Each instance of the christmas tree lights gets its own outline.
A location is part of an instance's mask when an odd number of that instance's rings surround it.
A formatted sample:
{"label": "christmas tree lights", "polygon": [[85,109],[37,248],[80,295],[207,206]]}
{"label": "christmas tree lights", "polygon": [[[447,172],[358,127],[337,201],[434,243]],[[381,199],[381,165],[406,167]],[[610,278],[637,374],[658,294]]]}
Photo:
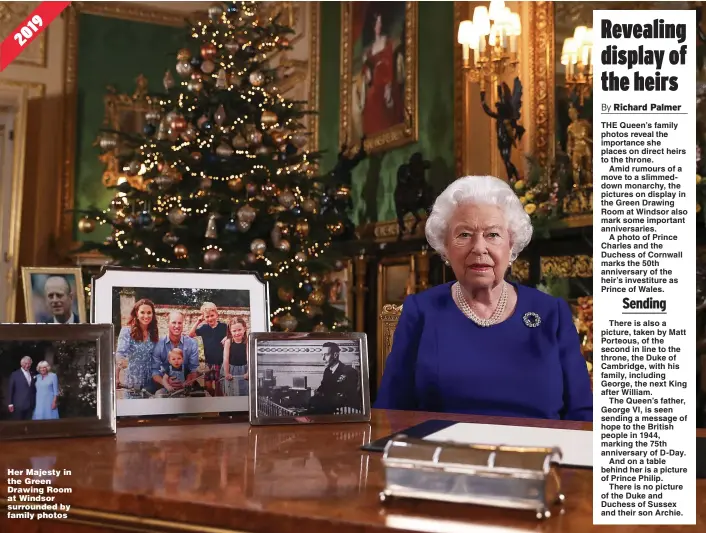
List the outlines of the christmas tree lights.
{"label": "christmas tree lights", "polygon": [[85,242],[80,251],[96,250],[111,258],[115,264],[145,268],[198,268],[257,271],[269,282],[274,326],[282,330],[323,331],[348,328],[346,318],[326,300],[325,275],[344,264],[332,254],[332,242],[352,236],[352,226],[346,214],[350,199],[349,184],[336,182],[335,174],[319,175],[317,164],[320,154],[307,150],[308,135],[303,122],[308,112],[301,103],[285,99],[276,88],[280,70],[269,66],[278,52],[291,48],[287,36],[294,32],[258,10],[257,2],[238,2],[213,5],[209,10],[209,19],[192,24],[187,45],[176,53],[175,73],[168,71],[162,80],[166,93],[149,97],[150,109],[145,115],[143,135],[105,132],[99,145],[105,150],[115,150],[125,176],[117,183],[115,196],[107,208],[81,211],[80,230],[89,233],[99,224],[112,226],[112,232],[105,242]]}

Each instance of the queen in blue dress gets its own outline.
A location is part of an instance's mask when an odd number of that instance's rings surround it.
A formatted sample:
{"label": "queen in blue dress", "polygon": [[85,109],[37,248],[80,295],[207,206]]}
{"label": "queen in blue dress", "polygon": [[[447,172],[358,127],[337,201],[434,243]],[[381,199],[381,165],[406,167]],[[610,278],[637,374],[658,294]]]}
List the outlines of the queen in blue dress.
{"label": "queen in blue dress", "polygon": [[57,404],[59,393],[59,388],[57,375],[50,371],[50,364],[46,361],[41,361],[37,366],[38,373],[35,377],[36,399],[32,420],[46,420],[59,419],[59,414]]}
{"label": "queen in blue dress", "polygon": [[570,309],[566,301],[504,279],[508,268],[530,241],[533,230],[530,219],[516,195],[506,182],[491,176],[468,176],[455,181],[438,197],[426,224],[427,240],[453,270],[457,281],[437,286],[405,299],[375,404],[376,408],[528,418],[591,421],[593,405],[590,378]]}

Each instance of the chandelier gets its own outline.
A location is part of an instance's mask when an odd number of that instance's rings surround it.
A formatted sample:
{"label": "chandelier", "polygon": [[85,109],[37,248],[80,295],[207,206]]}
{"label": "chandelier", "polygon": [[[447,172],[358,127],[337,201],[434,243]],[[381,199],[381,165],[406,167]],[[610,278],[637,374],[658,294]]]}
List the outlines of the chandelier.
{"label": "chandelier", "polygon": [[460,23],[458,31],[458,43],[462,45],[463,57],[463,69],[468,75],[471,81],[480,83],[481,92],[485,90],[486,78],[494,79],[507,69],[514,68],[518,62],[518,39],[521,34],[521,23],[519,14],[513,12],[506,6],[504,0],[492,0],[487,8],[483,6],[475,7],[472,20],[465,20]]}
{"label": "chandelier", "polygon": [[573,36],[564,40],[561,56],[561,64],[565,66],[565,86],[578,97],[581,107],[586,97],[590,96],[592,90],[594,57],[593,52],[593,28],[582,26],[577,26]]}

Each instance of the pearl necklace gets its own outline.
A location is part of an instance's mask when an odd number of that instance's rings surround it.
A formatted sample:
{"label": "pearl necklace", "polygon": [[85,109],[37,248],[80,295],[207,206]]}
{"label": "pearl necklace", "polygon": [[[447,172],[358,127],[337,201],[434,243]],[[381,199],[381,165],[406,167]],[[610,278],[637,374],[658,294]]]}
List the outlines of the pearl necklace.
{"label": "pearl necklace", "polygon": [[507,283],[503,282],[502,291],[496,308],[492,316],[487,319],[483,319],[477,316],[471,308],[462,292],[460,284],[458,282],[453,285],[453,298],[459,308],[465,316],[481,327],[488,327],[498,323],[505,310],[507,302]]}

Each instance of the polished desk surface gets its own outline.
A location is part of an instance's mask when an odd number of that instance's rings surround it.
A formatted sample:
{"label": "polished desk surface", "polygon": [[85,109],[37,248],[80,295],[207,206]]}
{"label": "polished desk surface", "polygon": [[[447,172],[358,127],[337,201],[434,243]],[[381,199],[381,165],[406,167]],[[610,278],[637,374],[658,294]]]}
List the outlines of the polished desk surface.
{"label": "polished desk surface", "polygon": [[[563,469],[562,478],[566,500],[563,514],[557,513],[547,521],[537,521],[533,512],[443,503],[394,500],[384,506],[377,500],[384,481],[381,454],[360,451],[360,445],[432,418],[467,422],[554,427],[570,429],[592,429],[590,424],[374,410],[371,423],[359,424],[251,427],[246,423],[208,423],[119,428],[116,437],[9,442],[0,443],[0,468],[55,468],[72,470],[72,476],[57,479],[53,485],[71,487],[73,493],[60,495],[56,501],[72,505],[71,518],[99,527],[52,521],[11,521],[0,513],[0,532],[30,532],[155,531],[308,533],[312,532],[359,533],[371,531],[487,532],[502,533],[529,531],[568,533],[592,532],[592,471]],[[697,480],[697,526],[661,526],[661,531],[680,532],[706,531],[706,480]],[[657,532],[657,526],[601,526],[600,532]],[[7,478],[0,475],[0,494],[7,495]],[[699,436],[706,436],[706,430],[698,430]]]}

